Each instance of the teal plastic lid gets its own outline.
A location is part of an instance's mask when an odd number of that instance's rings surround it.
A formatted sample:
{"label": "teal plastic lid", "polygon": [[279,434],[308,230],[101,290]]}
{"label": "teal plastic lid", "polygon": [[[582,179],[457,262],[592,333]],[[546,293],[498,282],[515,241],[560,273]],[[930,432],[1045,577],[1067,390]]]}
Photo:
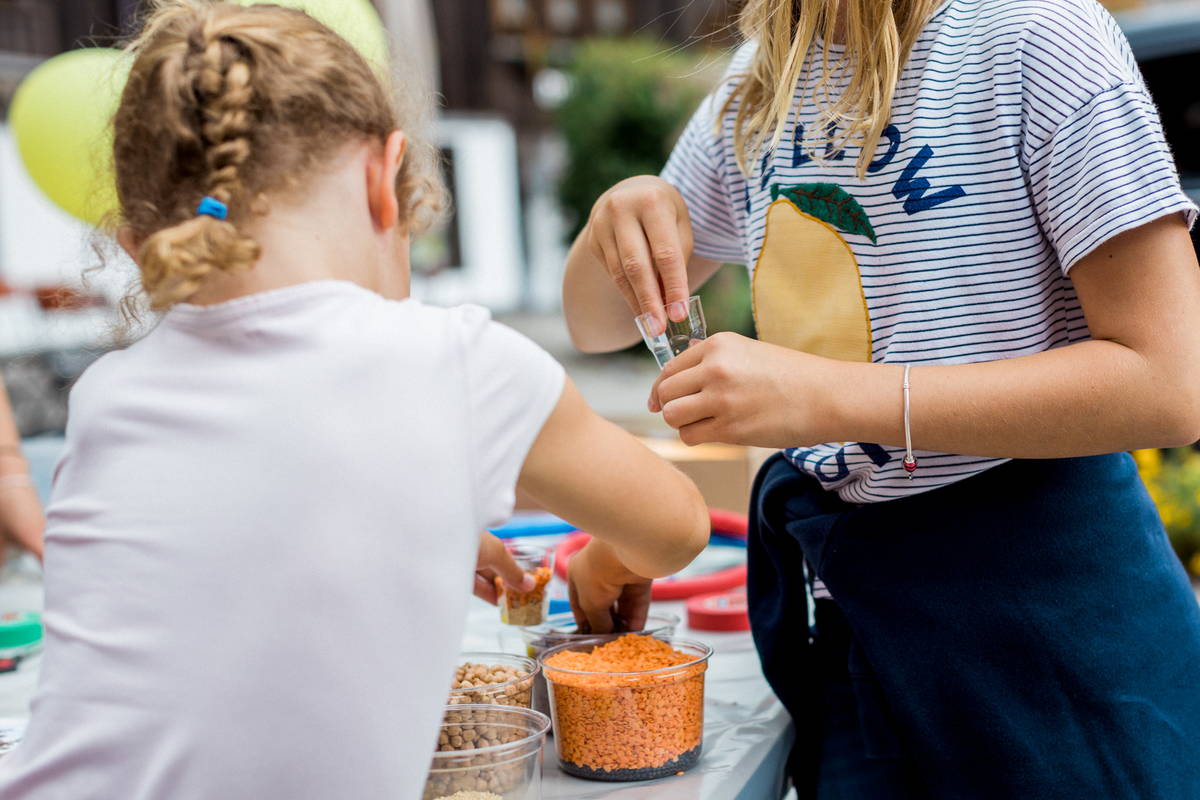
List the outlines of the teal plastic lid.
{"label": "teal plastic lid", "polygon": [[0,615],[0,650],[27,647],[38,643],[42,640],[43,634],[41,615],[35,612],[7,612]]}

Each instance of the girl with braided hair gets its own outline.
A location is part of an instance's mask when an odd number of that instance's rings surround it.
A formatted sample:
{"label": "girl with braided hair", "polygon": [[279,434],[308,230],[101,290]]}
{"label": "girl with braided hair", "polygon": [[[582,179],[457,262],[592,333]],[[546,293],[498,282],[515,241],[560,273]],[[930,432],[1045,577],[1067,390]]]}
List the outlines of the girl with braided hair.
{"label": "girl with braided hair", "polygon": [[473,570],[520,586],[527,579],[495,541],[477,534],[510,514],[516,483],[544,506],[593,533],[593,542],[572,561],[572,590],[579,612],[598,632],[612,628],[616,615],[641,628],[650,581],[684,566],[707,541],[707,514],[693,484],[626,434],[593,414],[549,355],[476,308],[436,309],[408,299],[408,240],[436,210],[440,195],[426,148],[399,130],[415,120],[399,111],[385,82],[346,42],[302,12],[275,7],[175,0],[161,3],[132,47],[133,65],[115,120],[114,160],[122,220],[117,238],[139,265],[143,298],[163,318],[144,339],[93,364],[73,388],[66,446],[47,516],[46,654],[26,740],[0,763],[0,798],[39,800],[205,800],[209,798],[407,800],[419,798],[460,642]]}

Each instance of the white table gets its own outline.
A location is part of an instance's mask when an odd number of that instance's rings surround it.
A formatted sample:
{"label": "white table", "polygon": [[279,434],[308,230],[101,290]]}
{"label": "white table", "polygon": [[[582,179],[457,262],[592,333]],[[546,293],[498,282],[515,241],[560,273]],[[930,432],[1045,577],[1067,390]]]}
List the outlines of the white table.
{"label": "white table", "polygon": [[[552,738],[547,745],[543,775],[543,800],[643,800],[776,800],[782,793],[784,766],[793,735],[787,715],[763,679],[749,634],[715,634],[682,629],[676,635],[705,641],[715,649],[706,678],[704,748],[701,762],[687,774],[654,781],[627,784],[594,782],[568,776],[557,768]],[[521,653],[525,648],[515,629],[499,624],[497,610],[478,601],[472,607],[462,649]],[[14,673],[0,674],[0,729],[9,721],[20,721],[28,717],[28,705],[35,687],[40,658],[35,656]],[[41,608],[41,584],[35,573],[5,568],[0,584],[0,610]],[[655,610],[683,614],[681,604],[660,604]]]}

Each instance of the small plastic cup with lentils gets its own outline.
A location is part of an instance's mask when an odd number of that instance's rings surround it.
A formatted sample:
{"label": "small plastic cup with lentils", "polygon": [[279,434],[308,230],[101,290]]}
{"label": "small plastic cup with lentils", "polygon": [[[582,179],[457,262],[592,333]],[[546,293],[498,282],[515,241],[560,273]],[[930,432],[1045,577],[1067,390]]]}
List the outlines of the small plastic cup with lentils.
{"label": "small plastic cup with lentils", "polygon": [[523,626],[540,624],[546,616],[549,600],[547,586],[552,578],[555,551],[553,547],[523,543],[507,543],[506,548],[518,565],[535,579],[535,587],[527,592],[514,591],[497,576],[495,583],[498,597],[497,602],[503,623],[518,626]]}

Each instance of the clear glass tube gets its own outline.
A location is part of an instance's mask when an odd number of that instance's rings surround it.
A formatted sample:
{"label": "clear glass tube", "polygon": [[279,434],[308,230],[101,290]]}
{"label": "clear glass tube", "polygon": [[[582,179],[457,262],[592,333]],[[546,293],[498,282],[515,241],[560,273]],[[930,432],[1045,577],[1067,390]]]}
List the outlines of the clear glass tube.
{"label": "clear glass tube", "polygon": [[686,319],[679,321],[673,321],[663,313],[667,320],[665,331],[655,333],[659,324],[654,314],[645,313],[638,316],[635,321],[646,345],[654,356],[661,370],[671,359],[693,344],[706,338],[706,325],[700,298],[695,296],[688,298]]}

